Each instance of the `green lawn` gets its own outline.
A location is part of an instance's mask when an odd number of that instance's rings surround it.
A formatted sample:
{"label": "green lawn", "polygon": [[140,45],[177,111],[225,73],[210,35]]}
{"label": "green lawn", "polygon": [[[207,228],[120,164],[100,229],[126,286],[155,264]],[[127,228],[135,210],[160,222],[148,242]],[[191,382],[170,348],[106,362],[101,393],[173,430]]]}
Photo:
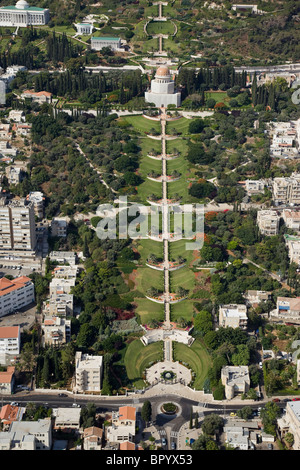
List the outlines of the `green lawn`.
{"label": "green lawn", "polygon": [[166,129],[166,133],[168,134],[171,133],[172,129],[176,129],[176,131],[182,135],[186,135],[190,133],[188,131],[190,122],[193,120],[182,117],[180,119],[171,121],[167,121]]}
{"label": "green lawn", "polygon": [[134,242],[134,245],[138,251],[141,257],[139,261],[140,264],[145,264],[149,256],[149,255],[153,254],[158,258],[163,258],[163,244],[152,240],[138,240]]}
{"label": "green lawn", "polygon": [[[147,33],[152,36],[153,35],[161,34],[168,35],[173,35],[175,31],[174,25],[173,25],[171,21],[152,21],[148,23],[147,28]],[[157,9],[157,13],[158,15],[158,11]]]}
{"label": "green lawn", "polygon": [[160,322],[164,321],[164,304],[159,304],[150,300],[146,298],[136,298],[135,300],[136,308],[136,312],[139,316],[141,320],[141,325],[146,325],[152,320],[156,320]]}
{"label": "green lawn", "polygon": [[125,355],[124,360],[128,378],[137,388],[142,388],[146,385],[142,377],[144,372],[149,366],[153,362],[159,361],[163,359],[163,343],[159,342],[153,343],[145,347],[140,340],[136,339],[128,345]]}
{"label": "green lawn", "polygon": [[159,132],[160,134],[161,130],[161,126],[159,121],[157,121],[151,120],[146,118],[141,115],[138,115],[134,116],[130,116],[122,117],[119,122],[125,121],[130,124],[133,128],[135,130],[143,135],[144,134],[148,132],[153,128]]}
{"label": "green lawn", "polygon": [[199,340],[195,340],[193,344],[189,347],[181,343],[174,342],[174,352],[173,356],[175,361],[179,361],[182,363],[187,363],[196,375],[194,382],[192,386],[197,390],[202,390],[204,382],[210,369],[212,365],[212,361],[210,356],[205,348]]}

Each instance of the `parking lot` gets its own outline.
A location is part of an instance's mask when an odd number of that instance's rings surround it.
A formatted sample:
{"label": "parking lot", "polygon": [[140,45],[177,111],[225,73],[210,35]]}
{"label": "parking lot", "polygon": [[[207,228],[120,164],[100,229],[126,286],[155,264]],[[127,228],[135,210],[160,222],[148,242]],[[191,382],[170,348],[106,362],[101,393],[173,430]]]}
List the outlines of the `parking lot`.
{"label": "parking lot", "polygon": [[0,318],[0,327],[9,326],[20,326],[21,333],[24,330],[28,330],[35,323],[36,317],[36,306],[37,305],[33,304],[20,310],[19,312],[10,314]]}

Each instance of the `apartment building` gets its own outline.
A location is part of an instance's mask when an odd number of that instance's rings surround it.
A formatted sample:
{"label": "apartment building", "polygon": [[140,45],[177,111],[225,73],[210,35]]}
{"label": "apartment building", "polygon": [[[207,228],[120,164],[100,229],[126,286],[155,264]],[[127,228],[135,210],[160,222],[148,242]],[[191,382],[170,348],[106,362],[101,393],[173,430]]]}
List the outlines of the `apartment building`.
{"label": "apartment building", "polygon": [[55,267],[52,272],[52,276],[56,278],[60,278],[69,279],[76,278],[79,270],[78,266],[71,266],[63,265],[59,265]]}
{"label": "apartment building", "polygon": [[300,231],[300,211],[288,209],[284,209],[286,210],[283,210],[281,216],[287,228],[291,229],[295,231]]}
{"label": "apartment building", "polygon": [[70,341],[71,335],[71,321],[64,318],[52,316],[50,317],[45,317],[42,326],[42,333],[43,331],[42,341],[43,347],[46,346],[58,347]]}
{"label": "apartment building", "polygon": [[136,411],[135,407],[129,406],[124,406],[119,408],[118,412],[112,412],[112,425],[106,428],[106,438],[109,443],[118,443],[128,441],[133,443],[135,438],[136,418]]}
{"label": "apartment building", "polygon": [[50,297],[56,297],[57,295],[64,294],[70,294],[73,287],[75,286],[76,280],[75,278],[63,279],[65,278],[53,278],[49,285]]}
{"label": "apartment building", "polygon": [[74,429],[79,431],[80,427],[80,420],[81,408],[60,407],[53,409],[53,416],[55,420],[54,425],[54,430],[60,429],[65,431],[74,430]]}
{"label": "apartment building", "polygon": [[221,368],[221,381],[225,388],[225,395],[226,399],[231,399],[238,394],[243,394],[248,392],[250,388],[250,378],[249,373],[248,366],[226,366]]}
{"label": "apartment building", "polygon": [[58,316],[64,318],[68,317],[73,315],[74,307],[74,296],[71,294],[59,294],[51,297],[43,303],[43,314],[46,316]]}
{"label": "apartment building", "polygon": [[300,237],[298,236],[294,236],[285,234],[284,237],[286,245],[288,250],[288,254],[290,262],[297,263],[295,264],[300,265]]}
{"label": "apartment building", "polygon": [[293,450],[300,450],[300,401],[288,401],[286,407],[286,413],[281,417],[277,420],[277,424],[280,435],[283,439],[287,433],[291,433],[294,437]]}
{"label": "apartment building", "polygon": [[0,372],[0,395],[10,395],[14,392],[15,382],[15,367],[11,366],[8,366],[6,371]]}
{"label": "apartment building", "polygon": [[103,440],[103,429],[93,426],[92,427],[86,428],[84,429],[83,436],[83,450],[102,450]]}
{"label": "apartment building", "polygon": [[291,122],[286,122],[272,123],[270,127],[271,140],[270,151],[271,156],[281,158],[293,158],[298,157],[299,153],[298,148],[298,138],[299,140],[297,122],[289,121]]}
{"label": "apartment building", "polygon": [[58,218],[53,218],[51,222],[51,235],[54,237],[61,237],[65,238],[67,235],[68,222],[64,219]]}
{"label": "apartment building", "polygon": [[20,353],[20,326],[14,326],[6,327],[2,326],[4,327],[0,327],[0,356],[6,354],[15,356]]}
{"label": "apartment building", "polygon": [[77,260],[77,256],[75,252],[67,251],[54,251],[49,254],[49,257],[51,261],[55,261],[62,264],[68,264],[72,266],[76,265]]}
{"label": "apartment building", "polygon": [[37,102],[38,104],[42,104],[46,103],[51,104],[52,102],[52,93],[44,91],[36,92],[35,92],[31,90],[26,90],[21,94],[21,98],[25,100],[28,99],[32,100],[33,102]]}
{"label": "apartment building", "polygon": [[84,354],[81,352],[76,352],[75,359],[75,391],[79,392],[92,391],[100,392],[102,385],[103,361],[103,356],[95,356]]}
{"label": "apartment building", "polygon": [[279,229],[280,217],[277,213],[276,211],[268,210],[262,210],[257,212],[257,224],[259,228],[259,230],[262,235],[269,236],[274,236],[278,234]]}
{"label": "apartment building", "polygon": [[300,297],[293,298],[283,297],[278,297],[277,300],[276,309],[272,310],[269,314],[279,320],[286,322],[300,323]]}
{"label": "apartment building", "polygon": [[46,418],[44,419],[40,419],[36,421],[16,421],[12,423],[9,432],[0,432],[0,450],[51,450],[52,446],[52,427],[51,418]]}
{"label": "apartment building", "polygon": [[22,172],[21,168],[12,166],[8,166],[6,169],[6,176],[10,185],[16,185],[20,183],[22,178]]}
{"label": "apartment building", "polygon": [[44,215],[44,206],[45,198],[43,193],[39,191],[33,191],[28,194],[26,199],[33,204],[35,216],[39,219],[42,219]]}
{"label": "apartment building", "polygon": [[272,189],[274,202],[276,205],[285,204],[296,204],[294,205],[300,204],[300,173],[292,173],[291,177],[277,177],[273,179],[273,185]]}
{"label": "apartment building", "polygon": [[246,305],[240,304],[233,304],[229,305],[221,305],[219,308],[219,327],[228,327],[246,329],[248,321],[247,313],[247,309]]}
{"label": "apartment building", "polygon": [[13,199],[8,203],[5,201],[0,200],[0,250],[34,251],[36,247],[36,236],[34,206],[30,201],[29,203],[24,199]]}
{"label": "apartment building", "polygon": [[264,192],[265,187],[268,187],[269,184],[267,180],[262,179],[260,180],[246,180],[245,183],[245,189],[247,193],[249,196],[259,194]]}
{"label": "apartment building", "polygon": [[34,285],[30,278],[25,276],[21,276],[13,280],[10,280],[4,277],[5,278],[0,279],[0,317],[1,317],[14,312],[34,302],[35,298]]}

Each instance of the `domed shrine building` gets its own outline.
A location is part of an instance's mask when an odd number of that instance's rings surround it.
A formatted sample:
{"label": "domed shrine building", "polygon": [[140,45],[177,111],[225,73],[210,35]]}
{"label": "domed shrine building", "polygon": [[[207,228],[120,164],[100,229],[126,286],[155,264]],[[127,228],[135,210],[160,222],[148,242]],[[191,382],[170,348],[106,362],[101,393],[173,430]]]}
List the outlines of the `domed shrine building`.
{"label": "domed shrine building", "polygon": [[17,27],[26,27],[32,25],[44,25],[48,23],[50,19],[50,14],[49,9],[45,9],[37,7],[32,7],[28,4],[26,0],[19,0],[15,6],[2,6],[0,9],[0,26]]}
{"label": "domed shrine building", "polygon": [[155,77],[151,82],[151,87],[150,91],[145,92],[145,100],[150,103],[154,103],[156,107],[167,107],[170,103],[178,107],[181,105],[181,93],[175,90],[175,83],[171,76],[168,66],[161,66],[157,69]]}

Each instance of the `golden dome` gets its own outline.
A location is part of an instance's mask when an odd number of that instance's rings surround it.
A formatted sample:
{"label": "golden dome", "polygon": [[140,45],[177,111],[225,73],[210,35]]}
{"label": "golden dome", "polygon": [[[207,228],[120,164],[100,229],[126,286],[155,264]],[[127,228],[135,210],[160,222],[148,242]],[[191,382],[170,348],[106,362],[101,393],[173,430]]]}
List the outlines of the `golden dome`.
{"label": "golden dome", "polygon": [[157,69],[156,74],[156,76],[161,77],[165,77],[170,75],[169,68],[166,66],[161,66]]}

